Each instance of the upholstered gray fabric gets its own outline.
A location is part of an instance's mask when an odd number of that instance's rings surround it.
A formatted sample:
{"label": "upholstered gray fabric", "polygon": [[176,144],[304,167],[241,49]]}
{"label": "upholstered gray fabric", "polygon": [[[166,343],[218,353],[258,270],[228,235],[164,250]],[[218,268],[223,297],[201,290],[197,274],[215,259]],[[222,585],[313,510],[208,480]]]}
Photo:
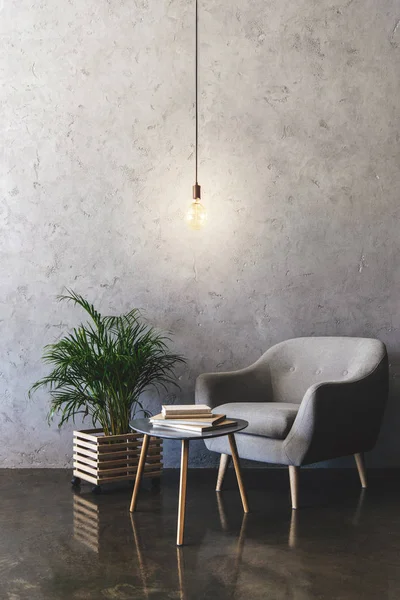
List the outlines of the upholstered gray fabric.
{"label": "upholstered gray fabric", "polygon": [[280,440],[285,438],[289,432],[293,424],[299,409],[299,404],[275,402],[262,403],[258,402],[238,402],[224,404],[213,410],[214,413],[222,413],[228,415],[233,418],[241,418],[247,420],[250,425],[242,432],[246,435],[262,436]]}
{"label": "upholstered gray fabric", "polygon": [[[245,459],[266,462],[273,464],[288,465],[292,464],[284,451],[284,441],[259,436],[247,435],[238,432],[235,436],[239,457]],[[225,435],[224,437],[212,438],[206,441],[207,448],[212,451],[224,454],[231,454],[228,438]]]}
{"label": "upholstered gray fabric", "polygon": [[[227,403],[260,403],[260,420],[265,403],[287,403],[299,405],[298,413],[290,430],[283,440],[264,437],[249,430],[236,435],[239,452],[244,458],[297,466],[341,456],[370,450],[376,442],[388,394],[388,360],[385,345],[378,340],[366,338],[334,337],[295,338],[276,345],[266,352],[256,363],[242,370],[229,373],[205,374],[198,377],[196,384],[196,402],[207,404],[214,408]],[[206,442],[207,447],[218,452],[230,454],[227,442],[223,437]],[[246,418],[239,409],[235,416]],[[252,429],[255,422],[252,415]]]}

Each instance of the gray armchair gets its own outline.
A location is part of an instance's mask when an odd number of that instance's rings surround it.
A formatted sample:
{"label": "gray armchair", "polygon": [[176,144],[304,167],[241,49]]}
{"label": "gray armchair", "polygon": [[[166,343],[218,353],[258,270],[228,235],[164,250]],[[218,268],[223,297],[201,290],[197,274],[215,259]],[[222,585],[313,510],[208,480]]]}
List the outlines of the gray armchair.
{"label": "gray armchair", "polygon": [[[273,346],[254,364],[244,369],[232,372],[200,375],[196,382],[196,403],[208,404],[216,412],[226,413],[229,417],[246,419],[250,425],[235,436],[240,458],[289,466],[292,506],[294,510],[298,505],[298,483],[300,466],[352,454],[355,458],[362,486],[367,487],[363,453],[372,449],[376,442],[388,394],[388,360],[385,345],[377,339],[342,337],[314,337],[292,339]],[[226,436],[205,441],[208,449],[222,454],[216,490],[220,491],[229,460],[230,450]]]}

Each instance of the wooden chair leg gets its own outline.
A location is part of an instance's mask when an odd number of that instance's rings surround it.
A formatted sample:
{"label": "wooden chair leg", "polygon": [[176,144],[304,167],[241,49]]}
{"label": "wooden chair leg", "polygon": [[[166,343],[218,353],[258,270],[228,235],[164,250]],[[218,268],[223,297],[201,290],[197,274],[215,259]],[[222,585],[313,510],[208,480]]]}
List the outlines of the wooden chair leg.
{"label": "wooden chair leg", "polygon": [[367,481],[364,457],[363,453],[357,453],[354,455],[357,467],[360,480],[362,488],[367,488]]}
{"label": "wooden chair leg", "polygon": [[292,509],[298,509],[298,503],[299,481],[299,477],[300,467],[290,465],[289,468],[290,487],[291,491]]}
{"label": "wooden chair leg", "polygon": [[230,457],[228,454],[221,454],[218,475],[217,480],[216,491],[218,492],[222,491],[222,487],[227,468],[228,468]]}

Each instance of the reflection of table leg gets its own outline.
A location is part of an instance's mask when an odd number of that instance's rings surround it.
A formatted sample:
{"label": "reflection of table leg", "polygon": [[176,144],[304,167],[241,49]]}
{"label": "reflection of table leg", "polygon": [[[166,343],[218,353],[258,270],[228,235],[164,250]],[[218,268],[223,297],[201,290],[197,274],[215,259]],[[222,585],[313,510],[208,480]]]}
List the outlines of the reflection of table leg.
{"label": "reflection of table leg", "polygon": [[146,570],[142,554],[141,547],[138,530],[137,529],[134,516],[131,512],[130,516],[133,534],[137,553],[138,561],[139,568],[142,581],[143,591],[145,598],[149,598],[149,592],[147,584],[146,574]]}
{"label": "reflection of table leg", "polygon": [[248,503],[245,488],[242,479],[237,448],[235,439],[234,434],[228,434],[228,435],[232,457],[236,474],[237,479],[240,493],[244,512],[248,514],[249,510]]}
{"label": "reflection of table leg", "polygon": [[185,589],[185,580],[184,561],[183,548],[177,548],[177,565],[178,569],[179,587],[179,594],[180,600],[185,600],[186,596]]}
{"label": "reflection of table leg", "polygon": [[216,495],[218,507],[219,515],[221,526],[224,531],[228,531],[229,530],[223,498],[223,494],[217,493]]}
{"label": "reflection of table leg", "polygon": [[[153,588],[150,580],[148,584],[148,579],[151,578],[151,568],[150,571],[145,561],[146,551],[143,555],[141,541],[142,537],[139,530],[135,515],[131,513],[130,516],[134,540],[136,548],[139,569],[142,582],[143,597],[148,598],[152,595]],[[179,586],[179,600],[187,600],[185,580],[184,548],[179,547],[176,548],[177,556],[177,566]]]}
{"label": "reflection of table leg", "polygon": [[136,474],[135,482],[130,508],[130,512],[134,512],[136,507],[137,499],[140,486],[145,464],[149,444],[150,436],[145,433],[143,440],[142,448],[138,466]]}
{"label": "reflection of table leg", "polygon": [[179,501],[178,516],[177,539],[177,546],[183,545],[186,500],[187,478],[188,457],[189,453],[189,440],[182,439],[182,444],[181,461],[180,482]]}
{"label": "reflection of table leg", "polygon": [[230,459],[229,455],[225,454],[221,454],[220,460],[220,464],[219,469],[217,481],[216,490],[218,492],[222,491],[222,486],[223,482],[229,463],[229,459]]}

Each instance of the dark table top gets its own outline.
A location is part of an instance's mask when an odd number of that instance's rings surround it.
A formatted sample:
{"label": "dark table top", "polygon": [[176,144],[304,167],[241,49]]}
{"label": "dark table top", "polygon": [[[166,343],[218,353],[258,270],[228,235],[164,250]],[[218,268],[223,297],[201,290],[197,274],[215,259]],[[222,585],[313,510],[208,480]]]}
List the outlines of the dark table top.
{"label": "dark table top", "polygon": [[226,435],[238,432],[244,429],[248,426],[248,422],[241,419],[233,419],[238,423],[231,427],[223,427],[200,434],[187,431],[171,430],[166,428],[154,427],[149,421],[149,419],[137,419],[130,422],[130,428],[135,431],[155,437],[166,439],[186,440],[207,439]]}

